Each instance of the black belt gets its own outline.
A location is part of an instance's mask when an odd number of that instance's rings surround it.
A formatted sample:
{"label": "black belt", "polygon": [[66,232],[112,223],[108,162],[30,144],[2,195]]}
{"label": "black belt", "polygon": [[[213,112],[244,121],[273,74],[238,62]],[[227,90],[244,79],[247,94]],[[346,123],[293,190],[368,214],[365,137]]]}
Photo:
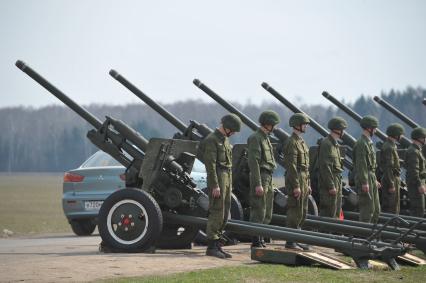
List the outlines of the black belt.
{"label": "black belt", "polygon": [[217,165],[216,168],[217,170],[222,171],[231,171],[232,169],[232,167],[228,167],[222,166]]}

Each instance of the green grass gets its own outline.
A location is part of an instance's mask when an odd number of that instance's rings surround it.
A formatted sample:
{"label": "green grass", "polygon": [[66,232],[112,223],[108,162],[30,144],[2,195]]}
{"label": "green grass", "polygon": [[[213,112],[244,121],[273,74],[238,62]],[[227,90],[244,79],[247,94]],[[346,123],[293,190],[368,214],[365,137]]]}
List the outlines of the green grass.
{"label": "green grass", "polygon": [[31,173],[27,174],[22,174],[16,174],[8,175],[4,174],[0,175],[0,234],[2,234],[4,229],[14,232],[14,235],[21,235],[39,233],[72,232],[64,215],[61,202],[62,192],[62,174]]}
{"label": "green grass", "polygon": [[128,278],[100,281],[96,281],[106,283],[115,282],[119,283],[136,282],[201,282],[205,283],[210,282],[305,282],[341,282],[345,283],[356,282],[424,282],[426,275],[426,266],[416,267],[409,267],[405,266],[399,271],[357,270],[340,270],[340,271],[316,267],[290,267],[282,265],[262,264],[247,265],[235,267],[217,268],[176,274],[165,276],[153,276],[141,278]]}

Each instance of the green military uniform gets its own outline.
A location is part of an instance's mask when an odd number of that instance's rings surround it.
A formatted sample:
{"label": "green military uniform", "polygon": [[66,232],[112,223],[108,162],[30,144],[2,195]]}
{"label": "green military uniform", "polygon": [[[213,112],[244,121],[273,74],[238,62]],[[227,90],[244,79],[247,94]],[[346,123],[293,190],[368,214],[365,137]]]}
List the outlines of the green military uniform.
{"label": "green military uniform", "polygon": [[210,134],[200,143],[199,151],[199,155],[203,161],[206,168],[209,199],[209,212],[206,231],[208,240],[206,252],[206,256],[213,256],[219,258],[232,258],[231,254],[222,249],[219,240],[226,225],[230,213],[231,199],[232,169],[232,149],[228,137],[234,133],[240,131],[241,121],[239,117],[233,114],[229,114],[222,117],[221,122],[221,127]]}
{"label": "green military uniform", "polygon": [[[294,228],[300,228],[306,218],[308,206],[308,200],[310,183],[309,174],[309,150],[303,138],[294,133],[287,140],[283,150],[284,156],[284,163],[286,171],[285,174],[285,182],[288,195],[287,212],[287,227]],[[294,196],[292,191],[296,188],[300,188],[301,194],[297,200]]]}
{"label": "green military uniform", "polygon": [[[353,161],[355,173],[354,175],[355,181],[355,185],[357,189],[359,198],[359,220],[363,222],[377,223],[380,212],[380,204],[377,184],[376,181],[375,171],[377,166],[376,161],[376,157],[374,147],[372,141],[363,134],[360,139],[358,139],[354,147]],[[362,192],[362,185],[367,185],[369,185],[369,192]]]}
{"label": "green military uniform", "polygon": [[[412,216],[423,217],[425,208],[425,194],[419,192],[419,187],[425,186],[426,178],[426,163],[425,158],[422,154],[421,148],[419,145],[412,143],[407,150],[405,158],[406,168],[406,180],[410,202],[410,213]],[[417,128],[413,130],[411,135],[412,139],[424,138],[426,135],[426,129],[421,128]]]}
{"label": "green military uniform", "polygon": [[[203,150],[203,158],[207,174],[207,183],[209,190],[209,214],[207,226],[207,238],[211,240],[218,240],[226,224],[229,214],[231,199],[232,169],[232,151],[229,139],[222,134],[217,128],[213,133],[210,134],[202,141],[200,146]],[[213,198],[211,194],[211,189],[219,186],[220,190],[220,198]]]}
{"label": "green military uniform", "polygon": [[[319,182],[320,204],[320,216],[336,218],[340,217],[342,192],[342,180],[343,164],[341,158],[339,146],[336,140],[330,135],[323,139],[320,145],[318,161],[319,173]],[[334,188],[336,189],[336,195],[331,195],[328,191]]]}
{"label": "green military uniform", "polygon": [[[250,171],[250,222],[269,224],[272,218],[273,204],[272,174],[276,167],[274,156],[273,149],[267,134],[260,129],[259,129],[248,138],[248,163]],[[257,196],[255,190],[256,186],[262,186],[264,191],[263,196]]]}
{"label": "green military uniform", "polygon": [[[400,210],[400,172],[401,172],[398,153],[397,152],[397,147],[394,141],[390,140],[386,140],[383,145],[381,149],[380,156],[380,168],[383,172],[381,181],[382,189],[382,208],[384,212],[399,214]],[[389,188],[393,188],[396,190],[393,192],[389,192]]]}
{"label": "green military uniform", "polygon": [[[382,195],[381,193],[382,200],[381,202],[383,211],[396,214],[399,214],[400,210],[400,171],[401,173],[399,158],[396,144],[394,139],[399,141],[404,132],[403,126],[397,123],[393,123],[387,128],[386,133],[389,137],[382,146],[380,154],[380,168],[382,172],[381,184]],[[394,188],[393,192],[388,191],[390,188]]]}

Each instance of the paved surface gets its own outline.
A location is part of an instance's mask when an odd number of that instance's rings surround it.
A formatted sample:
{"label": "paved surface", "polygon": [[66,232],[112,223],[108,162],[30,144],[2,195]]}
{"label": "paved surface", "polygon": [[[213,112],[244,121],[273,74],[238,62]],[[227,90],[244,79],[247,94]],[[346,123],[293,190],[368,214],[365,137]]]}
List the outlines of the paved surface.
{"label": "paved surface", "polygon": [[100,236],[80,237],[69,235],[60,235],[57,234],[23,238],[10,238],[0,239],[0,282],[85,282],[100,279],[165,274],[224,266],[234,266],[244,264],[252,264],[256,262],[250,260],[249,244],[242,244],[225,248],[235,256],[231,259],[223,260],[204,256],[205,247],[195,247],[190,250],[160,250],[155,254],[126,254],[100,253],[97,248],[100,241]]}

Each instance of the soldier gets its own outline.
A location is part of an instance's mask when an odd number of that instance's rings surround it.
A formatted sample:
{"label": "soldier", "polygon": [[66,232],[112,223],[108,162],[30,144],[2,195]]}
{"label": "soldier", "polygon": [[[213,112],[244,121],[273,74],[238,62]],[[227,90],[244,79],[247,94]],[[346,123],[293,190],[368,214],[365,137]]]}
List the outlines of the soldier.
{"label": "soldier", "polygon": [[353,156],[355,185],[358,191],[359,201],[359,220],[363,222],[373,223],[377,223],[380,212],[380,204],[378,190],[380,188],[380,184],[377,180],[375,174],[376,166],[377,168],[375,150],[371,139],[375,132],[378,126],[378,121],[375,117],[367,115],[361,119],[360,124],[363,130],[362,134],[355,144],[353,151]]}
{"label": "soldier", "polygon": [[425,194],[426,190],[425,186],[426,176],[426,165],[425,159],[421,151],[422,146],[425,146],[426,138],[426,128],[416,128],[411,132],[412,143],[407,150],[406,155],[405,161],[406,165],[406,180],[410,202],[410,215],[418,217],[423,217],[425,208]]}
{"label": "soldier", "polygon": [[[273,202],[272,174],[276,167],[274,156],[273,148],[269,139],[268,136],[273,130],[276,125],[280,122],[280,118],[278,114],[270,109],[261,113],[259,117],[260,128],[249,137],[247,142],[248,146],[248,164],[250,171],[250,190],[249,194],[250,204],[250,221],[252,222],[264,224],[269,224],[272,218]],[[266,247],[262,237],[254,236],[252,242],[252,247]]]}
{"label": "soldier", "polygon": [[339,218],[341,210],[342,186],[342,181],[343,163],[342,163],[338,141],[343,136],[344,131],[347,127],[347,123],[343,118],[335,117],[330,120],[328,124],[330,131],[329,135],[321,141],[318,160],[319,178],[320,208],[320,215],[326,217]]}
{"label": "soldier", "polygon": [[[287,227],[298,229],[300,229],[306,217],[308,206],[308,197],[311,192],[309,174],[309,156],[308,147],[301,136],[306,130],[307,126],[310,122],[307,116],[301,113],[296,113],[290,117],[289,124],[293,129],[293,133],[287,140],[283,149],[285,170],[285,181],[288,198],[287,209]],[[287,241],[285,247],[289,248],[297,249],[301,247],[308,250],[308,246],[297,244],[293,242]]]}
{"label": "soldier", "polygon": [[383,211],[396,214],[399,214],[400,210],[400,174],[401,172],[399,158],[396,144],[404,133],[404,129],[401,124],[396,123],[388,126],[386,133],[388,136],[381,149],[380,156],[380,168],[382,172],[381,184],[382,186],[381,202]]}
{"label": "soldier", "polygon": [[220,127],[206,137],[200,144],[200,152],[206,168],[209,199],[209,212],[206,232],[208,240],[208,246],[206,251],[206,255],[221,258],[231,258],[232,255],[223,250],[219,242],[221,236],[229,215],[231,199],[232,169],[232,150],[228,138],[236,132],[239,132],[241,127],[241,119],[234,114],[229,114],[222,117]]}

